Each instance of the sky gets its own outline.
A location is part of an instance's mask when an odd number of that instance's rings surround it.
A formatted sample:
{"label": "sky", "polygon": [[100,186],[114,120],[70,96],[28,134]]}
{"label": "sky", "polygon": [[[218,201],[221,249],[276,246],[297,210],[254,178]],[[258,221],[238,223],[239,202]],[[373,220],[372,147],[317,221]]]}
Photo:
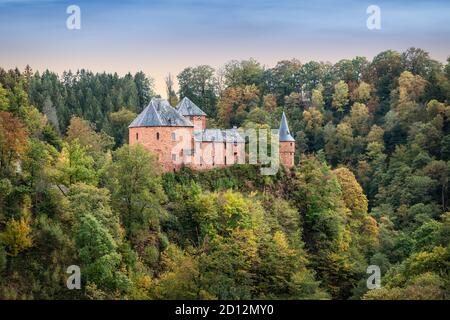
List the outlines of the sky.
{"label": "sky", "polygon": [[[303,62],[312,60],[336,62],[341,59],[364,56],[370,59],[380,52],[389,49],[401,51],[413,46],[421,48],[429,52],[432,58],[444,62],[450,54],[450,0],[369,0],[307,0],[135,0],[129,1],[107,0],[0,0],[0,67],[9,68],[18,67],[22,70],[27,63],[35,70],[41,71],[47,69],[59,73],[65,70],[89,69],[95,72],[116,72],[122,75],[128,72],[143,71],[154,79],[157,93],[165,96],[164,78],[170,73],[175,76],[185,67],[206,64],[219,68],[232,59],[242,60],[253,57],[267,67],[272,67],[280,60],[296,58]],[[66,13],[68,5],[77,5],[81,12],[81,30],[70,30],[65,26],[70,14]],[[376,5],[380,8],[381,30],[368,30],[366,23],[370,15],[366,11],[369,5]]]}

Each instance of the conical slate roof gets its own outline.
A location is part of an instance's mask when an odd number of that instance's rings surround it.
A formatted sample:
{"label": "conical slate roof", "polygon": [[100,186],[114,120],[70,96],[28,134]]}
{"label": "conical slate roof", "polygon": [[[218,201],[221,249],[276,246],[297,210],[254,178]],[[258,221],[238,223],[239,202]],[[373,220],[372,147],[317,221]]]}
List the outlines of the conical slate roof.
{"label": "conical slate roof", "polygon": [[150,102],[148,106],[136,117],[129,126],[129,128],[136,127],[168,126],[189,127],[193,127],[193,125],[190,121],[179,114],[177,110],[172,107],[167,100],[158,98],[153,98]]}
{"label": "conical slate roof", "polygon": [[295,140],[292,136],[289,129],[286,117],[284,112],[283,111],[282,116],[279,131],[279,141],[282,142],[294,142]]}
{"label": "conical slate roof", "polygon": [[195,104],[188,98],[184,97],[179,103],[177,106],[177,109],[180,114],[184,116],[207,116],[205,112],[204,112]]}

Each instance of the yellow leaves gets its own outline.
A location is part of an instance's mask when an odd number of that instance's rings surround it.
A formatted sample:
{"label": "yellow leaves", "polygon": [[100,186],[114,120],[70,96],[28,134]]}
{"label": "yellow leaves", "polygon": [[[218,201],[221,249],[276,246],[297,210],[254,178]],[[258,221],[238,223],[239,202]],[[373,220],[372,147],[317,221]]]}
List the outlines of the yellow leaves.
{"label": "yellow leaves", "polygon": [[123,107],[118,111],[109,114],[109,117],[112,123],[119,124],[127,124],[127,125],[136,117],[135,113]]}
{"label": "yellow leaves", "polygon": [[334,87],[335,91],[333,95],[332,106],[337,110],[341,112],[342,112],[345,106],[348,102],[348,85],[342,80],[340,80]]}
{"label": "yellow leaves", "polygon": [[197,298],[198,289],[195,280],[199,276],[198,263],[193,257],[185,253],[175,245],[170,245],[162,254],[163,266],[165,267],[166,271],[161,274],[159,278],[155,280],[154,292],[156,299],[192,299]]}
{"label": "yellow leaves", "polygon": [[357,181],[353,173],[349,169],[342,167],[333,171],[336,176],[341,187],[343,197],[346,207],[351,210],[353,214],[366,214],[368,209],[368,201],[361,187]]}
{"label": "yellow leaves", "polygon": [[312,90],[312,94],[311,101],[313,107],[315,108],[319,108],[319,109],[323,108],[324,104],[323,93],[322,95],[323,89],[324,88],[320,86],[319,88]]}
{"label": "yellow leaves", "polygon": [[274,112],[277,107],[277,105],[276,96],[272,94],[268,94],[263,97],[263,106],[264,110],[270,112]]}
{"label": "yellow leaves", "polygon": [[363,223],[362,228],[362,234],[364,234],[370,241],[373,247],[378,247],[379,245],[379,240],[378,238],[379,230],[377,222],[374,218],[370,216],[366,216]]}
{"label": "yellow leaves", "polygon": [[230,191],[228,191],[218,196],[218,203],[222,213],[223,218],[227,221],[228,227],[230,230],[234,228],[239,225],[240,226],[245,225],[249,223],[249,218],[250,214],[249,207],[247,201],[242,194]]}
{"label": "yellow leaves", "polygon": [[359,84],[359,85],[352,93],[352,99],[357,102],[366,103],[370,100],[371,96],[372,89],[371,85],[363,81]]}
{"label": "yellow leaves", "polygon": [[7,90],[3,88],[2,84],[0,84],[0,111],[6,111],[9,107],[8,91]]}
{"label": "yellow leaves", "polygon": [[366,135],[369,130],[369,119],[370,117],[369,110],[366,106],[366,105],[361,103],[355,102],[352,107],[350,116],[349,120],[352,127],[358,135]]}
{"label": "yellow leaves", "polygon": [[310,131],[316,131],[322,128],[324,119],[322,113],[316,109],[312,108],[304,111],[302,116],[303,120],[302,120],[306,129]]}
{"label": "yellow leaves", "polygon": [[408,71],[403,71],[398,80],[398,93],[399,103],[403,103],[409,101],[415,101],[423,94],[427,81],[422,78],[422,77],[418,75],[414,75]]}
{"label": "yellow leaves", "polygon": [[434,99],[428,102],[426,106],[427,113],[429,114],[430,118],[434,118],[438,115],[440,115],[445,118],[449,118],[450,116],[450,106],[449,106]]}
{"label": "yellow leaves", "polygon": [[345,252],[349,250],[351,241],[352,241],[352,235],[349,228],[344,228],[340,234],[339,233],[339,237],[337,240],[338,247],[340,252]]}
{"label": "yellow leaves", "polygon": [[77,140],[80,145],[85,148],[87,152],[100,152],[105,150],[113,145],[113,139],[107,135],[102,132],[98,133],[94,130],[94,126],[88,121],[78,117],[74,116],[70,119],[70,124],[67,130],[67,142],[72,143]]}
{"label": "yellow leaves", "polygon": [[218,106],[219,113],[219,117],[221,121],[224,125],[229,125],[232,118],[230,117],[237,117],[242,116],[250,111],[254,108],[258,106],[260,98],[259,97],[259,92],[258,88],[254,85],[245,86],[233,87],[227,88],[223,93],[220,99]]}
{"label": "yellow leaves", "polygon": [[375,142],[382,144],[384,144],[384,130],[380,127],[376,125],[373,125],[370,130],[369,134],[367,136],[367,141],[368,143]]}
{"label": "yellow leaves", "polygon": [[295,250],[291,249],[287,240],[283,232],[279,231],[276,231],[273,237],[273,241],[275,246],[280,250],[277,250],[281,253],[285,253],[288,255],[293,255],[295,254]]}
{"label": "yellow leaves", "polygon": [[32,246],[31,229],[29,223],[24,217],[19,220],[11,219],[7,222],[5,230],[1,235],[0,233],[0,238],[5,245],[8,251],[8,254],[12,256],[17,256],[21,252],[31,247]]}
{"label": "yellow leaves", "polygon": [[253,230],[247,229],[242,229],[238,228],[233,231],[231,236],[232,240],[237,246],[236,248],[239,248],[240,253],[248,264],[248,268],[254,262],[258,255],[258,241],[256,236]]}
{"label": "yellow leaves", "polygon": [[0,112],[0,166],[9,165],[13,162],[12,161],[20,159],[25,153],[27,148],[27,141],[28,135],[26,130],[24,126],[21,121],[12,114],[8,112]]}
{"label": "yellow leaves", "polygon": [[150,276],[146,274],[139,274],[134,277],[133,282],[134,284],[129,294],[129,298],[133,300],[147,300],[151,299],[150,292],[151,289],[153,284],[152,280]]}
{"label": "yellow leaves", "polygon": [[430,252],[420,252],[414,255],[410,258],[409,265],[409,270],[413,273],[417,274],[423,272],[433,270],[433,271],[442,270],[447,270],[450,266],[449,258],[450,254],[449,249],[441,246],[437,246]]}

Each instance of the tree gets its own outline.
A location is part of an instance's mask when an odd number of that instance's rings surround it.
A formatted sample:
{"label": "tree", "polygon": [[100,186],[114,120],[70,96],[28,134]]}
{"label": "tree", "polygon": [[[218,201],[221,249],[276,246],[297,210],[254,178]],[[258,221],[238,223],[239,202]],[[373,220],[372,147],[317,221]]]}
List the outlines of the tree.
{"label": "tree", "polygon": [[55,178],[58,183],[67,186],[79,182],[95,184],[97,180],[97,176],[93,166],[94,162],[93,158],[87,154],[86,148],[81,146],[77,139],[70,143],[64,143],[63,148],[58,158],[55,168]]}
{"label": "tree", "polygon": [[259,95],[259,89],[254,85],[249,86],[229,87],[223,92],[218,105],[219,111],[218,115],[222,124],[227,127],[234,125],[238,126],[242,124],[250,111],[258,106],[260,100]]}
{"label": "tree", "polygon": [[370,125],[370,117],[368,108],[362,103],[355,102],[351,108],[349,121],[351,126],[354,130],[356,136],[364,136],[368,134]]}
{"label": "tree", "polygon": [[76,184],[71,187],[68,195],[69,203],[69,210],[75,218],[76,223],[74,226],[75,242],[82,265],[83,274],[83,278],[88,284],[93,283],[101,290],[112,293],[117,290],[123,291],[127,291],[130,285],[130,281],[121,267],[122,261],[122,257],[119,251],[119,247],[122,243],[123,235],[123,231],[119,223],[118,216],[113,213],[109,205],[109,192],[105,189],[99,189],[95,187],[83,184]]}
{"label": "tree", "polygon": [[50,97],[51,96],[47,96],[44,102],[43,110],[42,111],[46,116],[51,125],[53,126],[57,133],[60,133],[60,124],[56,108],[54,107]]}
{"label": "tree", "polygon": [[7,248],[7,253],[12,256],[16,256],[23,251],[31,247],[32,245],[31,228],[26,218],[23,217],[18,220],[11,218],[6,224],[4,232],[0,234],[0,239]]}
{"label": "tree", "polygon": [[402,71],[401,59],[401,55],[397,52],[392,50],[388,50],[378,54],[378,55],[374,57],[369,67],[369,74],[370,82],[375,84],[375,88],[378,96],[382,104],[382,107],[380,111],[384,114],[386,111],[385,106],[385,102],[389,100],[390,93],[394,88],[396,79]]}
{"label": "tree", "polygon": [[7,90],[3,88],[2,84],[0,82],[0,111],[7,111],[9,106],[8,92]]}
{"label": "tree", "polygon": [[404,288],[396,287],[386,287],[370,291],[363,296],[363,300],[438,300],[445,299],[445,295],[442,286],[443,279],[434,273],[425,273],[412,280],[408,286]]}
{"label": "tree", "polygon": [[356,102],[365,103],[369,102],[371,98],[372,89],[371,85],[363,81],[361,82],[360,82],[357,88],[352,91],[351,96],[352,100]]}
{"label": "tree", "polygon": [[307,252],[314,253],[311,257],[311,262],[318,275],[318,279],[324,282],[334,297],[341,297],[346,296],[357,281],[357,264],[351,256],[349,248],[351,239],[345,226],[348,215],[348,211],[341,197],[342,193],[338,180],[329,167],[313,157],[305,157],[296,169],[294,179],[289,186],[290,198],[302,215],[304,223],[303,238]]}
{"label": "tree", "polygon": [[[295,59],[287,60],[279,61],[275,67],[264,71],[263,80],[264,78],[264,92],[267,91],[275,95],[277,99],[277,102],[282,102],[283,98],[293,93],[300,93],[302,84],[302,77],[301,70],[302,66],[301,62]],[[258,84],[257,75],[253,81],[257,86]],[[255,74],[259,74],[258,68],[256,66]]]}
{"label": "tree", "polygon": [[258,87],[262,84],[264,70],[260,63],[255,60],[251,58],[248,60],[243,60],[241,61],[233,60],[229,62],[225,65],[224,70],[225,83],[228,87],[243,86],[250,86],[254,85]]}
{"label": "tree", "polygon": [[311,102],[312,106],[320,110],[324,107],[323,90],[323,86],[318,86],[318,88],[314,89],[313,89],[312,93]]}
{"label": "tree", "polygon": [[335,129],[332,125],[326,126],[324,132],[325,148],[325,152],[329,160],[333,163],[345,163],[351,160],[352,156],[352,152],[354,141],[353,130],[350,124],[345,122],[341,122]]}
{"label": "tree", "polygon": [[422,77],[427,77],[432,71],[432,70],[438,66],[438,62],[433,60],[429,58],[429,53],[419,48],[410,47],[406,51],[402,53],[401,57],[402,63],[405,69],[406,70],[416,75],[420,75]]}
{"label": "tree", "polygon": [[26,139],[28,138],[27,131],[20,120],[9,112],[0,112],[0,170],[3,171],[5,170],[10,171],[13,163],[21,158],[25,154],[27,145]]}
{"label": "tree", "polygon": [[199,278],[200,276],[198,262],[194,257],[176,247],[175,245],[170,245],[162,254],[161,263],[163,266],[165,271],[157,278],[154,290],[154,294],[157,299],[196,299],[209,298],[204,296],[201,296],[206,294],[199,287]]}
{"label": "tree", "polygon": [[277,107],[277,103],[276,98],[274,95],[270,94],[263,96],[263,109],[268,112],[274,112]]}
{"label": "tree", "polygon": [[113,137],[117,147],[120,147],[128,141],[128,125],[135,119],[136,115],[135,113],[125,108],[121,108],[119,111],[115,112],[109,114],[111,125],[111,129],[113,133]]}
{"label": "tree", "polygon": [[347,208],[348,208],[356,215],[362,215],[367,213],[368,207],[368,201],[361,187],[357,181],[354,175],[351,171],[344,167],[337,168],[333,172],[336,176],[341,187],[343,198]]}
{"label": "tree", "polygon": [[440,200],[442,208],[442,212],[447,210],[448,193],[448,183],[450,172],[450,168],[449,163],[441,160],[433,160],[423,168],[424,173],[433,179],[437,181],[439,185],[441,190],[440,195]]}
{"label": "tree", "polygon": [[179,87],[179,95],[180,99],[187,97],[201,108],[209,117],[214,118],[217,113],[217,80],[214,75],[214,70],[212,67],[205,65],[201,65],[196,67],[190,67],[186,68],[177,76]]}
{"label": "tree", "polygon": [[175,107],[178,103],[178,97],[177,97],[173,87],[174,84],[173,81],[171,74],[169,72],[169,75],[165,78],[166,88],[167,99],[172,106]]}
{"label": "tree", "polygon": [[153,89],[154,83],[153,79],[148,77],[142,72],[137,72],[134,76],[134,82],[136,86],[137,90],[138,102],[138,106],[139,108],[135,111],[140,111],[149,103],[151,99],[155,94]]}
{"label": "tree", "polygon": [[159,220],[164,212],[161,206],[165,199],[161,184],[156,156],[145,150],[143,146],[138,144],[133,146],[125,145],[120,148],[113,153],[112,161],[108,162],[103,170],[103,179],[111,193],[113,206],[116,211],[120,213],[122,222],[127,232],[127,235],[138,243],[141,232],[148,233],[148,228],[158,228]]}
{"label": "tree", "polygon": [[421,116],[420,112],[421,108],[418,102],[424,92],[426,84],[425,80],[419,76],[414,76],[411,72],[405,71],[400,76],[398,80],[398,87],[393,93],[395,98],[393,102],[394,109],[397,113],[402,126],[406,126],[415,121],[419,120]]}
{"label": "tree", "polygon": [[84,277],[88,283],[93,282],[100,288],[104,290],[109,290],[113,292],[118,289],[123,290],[127,290],[127,278],[119,270],[119,266],[121,261],[121,257],[117,252],[117,244],[108,232],[98,221],[92,214],[87,213],[79,216],[79,225],[75,232],[75,239],[80,259],[83,265],[83,273]]}
{"label": "tree", "polygon": [[104,133],[97,133],[94,129],[93,125],[88,121],[75,116],[71,118],[69,126],[67,130],[66,137],[66,141],[73,144],[76,139],[78,144],[84,148],[88,153],[92,154],[99,153],[111,147],[114,143],[113,138],[109,136]]}
{"label": "tree", "polygon": [[332,106],[338,111],[343,113],[344,109],[348,102],[348,86],[345,82],[341,80],[335,86],[335,91],[333,95]]}
{"label": "tree", "polygon": [[326,298],[327,296],[323,291],[319,289],[319,284],[314,279],[314,277],[306,267],[307,260],[304,253],[297,251],[290,246],[285,236],[281,231],[276,231],[273,236],[264,241],[261,245],[259,254],[261,258],[257,266],[256,273],[258,278],[256,285],[256,294],[259,299],[315,299]]}

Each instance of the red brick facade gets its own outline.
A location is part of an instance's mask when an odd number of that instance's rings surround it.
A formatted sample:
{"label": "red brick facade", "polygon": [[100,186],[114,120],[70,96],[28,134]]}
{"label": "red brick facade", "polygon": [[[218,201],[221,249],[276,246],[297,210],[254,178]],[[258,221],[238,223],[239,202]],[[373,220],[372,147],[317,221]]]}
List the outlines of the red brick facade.
{"label": "red brick facade", "polygon": [[164,170],[168,171],[182,167],[184,163],[188,163],[191,162],[191,157],[186,155],[186,150],[193,150],[193,143],[192,139],[193,131],[193,127],[136,127],[134,128],[129,128],[129,144],[132,145],[140,142],[146,149],[156,154],[160,163],[163,165]]}
{"label": "red brick facade", "polygon": [[279,147],[280,161],[283,166],[287,168],[294,166],[295,143],[296,142],[279,142]]}
{"label": "red brick facade", "polygon": [[190,120],[194,125],[194,130],[204,130],[206,127],[206,116],[186,116],[186,118]]}

